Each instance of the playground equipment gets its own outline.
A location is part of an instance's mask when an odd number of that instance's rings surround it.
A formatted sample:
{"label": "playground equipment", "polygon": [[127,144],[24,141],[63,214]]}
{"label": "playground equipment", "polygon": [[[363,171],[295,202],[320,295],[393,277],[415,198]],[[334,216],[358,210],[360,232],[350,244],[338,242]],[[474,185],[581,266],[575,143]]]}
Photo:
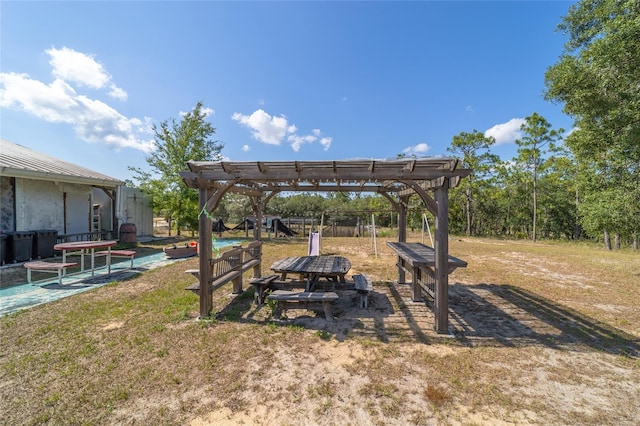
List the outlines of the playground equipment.
{"label": "playground equipment", "polygon": [[426,228],[428,232],[431,244],[431,247],[434,247],[433,237],[432,236],[430,228],[428,219],[425,212],[422,215],[422,233],[421,231],[422,238],[422,242],[424,245],[424,235],[425,225],[426,223]]}

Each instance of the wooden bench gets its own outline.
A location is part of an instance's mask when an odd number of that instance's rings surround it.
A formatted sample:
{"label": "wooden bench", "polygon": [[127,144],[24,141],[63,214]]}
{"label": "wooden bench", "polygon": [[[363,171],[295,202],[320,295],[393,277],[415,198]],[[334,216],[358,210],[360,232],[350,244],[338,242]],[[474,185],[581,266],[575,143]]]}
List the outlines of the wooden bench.
{"label": "wooden bench", "polygon": [[[233,268],[222,274],[212,278],[212,281],[210,281],[209,292],[212,293],[216,289],[226,283],[230,281],[234,281],[242,277],[242,274],[244,271],[237,267],[233,267]],[[186,287],[186,290],[189,290],[199,295],[200,289],[200,282],[198,281]],[[199,277],[199,271],[194,274],[193,272],[187,271],[188,272]]]}
{"label": "wooden bench", "polygon": [[[233,281],[233,293],[237,294],[242,292],[242,277],[245,272],[253,268],[254,272],[254,277],[260,277],[261,257],[261,253],[262,241],[253,241],[245,247],[236,246],[224,252],[217,259],[209,259],[209,263],[211,270],[209,292],[211,293],[216,289],[228,282]],[[200,290],[200,282],[198,281],[185,288],[199,295]],[[200,279],[200,269],[190,269],[185,271]]]}
{"label": "wooden bench", "polygon": [[371,279],[367,275],[363,274],[356,274],[352,276],[354,283],[354,287],[360,296],[360,306],[364,308],[368,308],[368,297],[370,292],[373,291],[373,285]]}
{"label": "wooden bench", "polygon": [[267,296],[267,299],[277,301],[276,308],[274,312],[274,317],[279,319],[283,311],[287,309],[312,309],[317,306],[321,307],[324,311],[327,322],[333,322],[333,317],[331,304],[339,298],[337,294],[333,292],[295,292],[283,290],[276,290]]}
{"label": "wooden bench", "polygon": [[[136,252],[132,250],[113,250],[109,251],[100,251],[95,254],[98,255],[102,255],[106,256],[110,253],[111,258],[130,258],[131,262],[130,268],[133,268],[134,264],[134,259]],[[109,262],[108,273],[111,273],[111,262]]]}
{"label": "wooden bench", "polygon": [[199,273],[200,273],[199,269],[189,269],[184,272],[187,273],[191,274],[197,278],[199,278]]}
{"label": "wooden bench", "polygon": [[32,270],[36,270],[42,272],[53,273],[57,273],[58,277],[58,281],[59,285],[62,285],[62,279],[63,271],[67,268],[77,266],[78,264],[74,262],[59,262],[59,263],[40,261],[31,261],[27,262],[23,265],[27,270],[27,277],[28,283],[32,283]]}
{"label": "wooden bench", "polygon": [[254,301],[257,306],[263,304],[266,296],[267,290],[272,289],[272,285],[275,280],[280,276],[276,274],[267,276],[250,278],[249,283],[255,287],[254,297]]}

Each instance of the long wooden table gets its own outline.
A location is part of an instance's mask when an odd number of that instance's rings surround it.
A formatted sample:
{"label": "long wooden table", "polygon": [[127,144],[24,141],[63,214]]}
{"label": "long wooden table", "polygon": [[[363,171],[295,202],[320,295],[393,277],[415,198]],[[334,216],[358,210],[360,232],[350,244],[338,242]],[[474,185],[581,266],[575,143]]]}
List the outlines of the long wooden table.
{"label": "long wooden table", "polygon": [[90,256],[91,272],[92,276],[94,276],[95,269],[95,263],[96,249],[106,249],[106,263],[105,265],[110,273],[111,255],[111,247],[117,244],[118,240],[104,240],[102,241],[82,241],[61,243],[54,245],[54,250],[62,251],[63,261],[61,262],[66,263],[67,256],[72,255],[80,255],[81,261],[81,272],[85,271],[85,256]]}
{"label": "long wooden table", "polygon": [[345,274],[351,269],[351,263],[347,258],[340,256],[324,255],[318,256],[301,256],[289,257],[276,261],[271,265],[271,269],[275,272],[281,274],[281,279],[284,281],[289,273],[296,273],[307,279],[305,291],[309,292],[313,290],[320,277],[323,277],[344,283],[345,281]]}
{"label": "long wooden table", "polygon": [[[398,258],[397,266],[412,275],[412,301],[422,301],[422,290],[426,291],[431,297],[435,299],[436,288],[435,287],[435,251],[432,247],[419,243],[397,242],[387,242],[387,245],[397,254]],[[467,262],[452,256],[448,256],[448,275],[458,268],[467,266]]]}

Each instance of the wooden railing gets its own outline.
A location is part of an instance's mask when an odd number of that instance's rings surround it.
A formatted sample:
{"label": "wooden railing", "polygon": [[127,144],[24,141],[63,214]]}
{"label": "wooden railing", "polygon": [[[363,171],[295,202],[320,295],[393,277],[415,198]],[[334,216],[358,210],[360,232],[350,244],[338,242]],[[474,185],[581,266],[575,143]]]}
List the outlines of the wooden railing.
{"label": "wooden railing", "polygon": [[93,232],[88,232],[57,235],[57,243],[69,242],[84,241],[93,241],[110,240],[114,239],[114,231],[95,231]]}
{"label": "wooden railing", "polygon": [[[247,271],[253,267],[253,277],[261,277],[261,259],[262,241],[253,241],[245,247],[236,246],[222,253],[218,258],[208,260],[211,268],[211,275],[209,291],[211,292],[228,282],[233,282],[233,293],[238,293],[242,292],[242,275]],[[199,281],[185,288],[199,294],[200,288],[200,283]],[[189,273],[199,278],[201,272],[197,269],[191,269],[184,272]]]}

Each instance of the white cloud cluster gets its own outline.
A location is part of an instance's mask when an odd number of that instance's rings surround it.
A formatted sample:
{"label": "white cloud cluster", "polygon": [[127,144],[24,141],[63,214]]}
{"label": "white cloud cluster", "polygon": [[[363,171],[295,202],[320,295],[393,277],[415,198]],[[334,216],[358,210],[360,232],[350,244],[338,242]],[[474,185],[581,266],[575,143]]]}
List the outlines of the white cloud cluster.
{"label": "white cloud cluster", "polygon": [[430,148],[427,143],[421,143],[405,148],[402,152],[408,156],[412,156],[414,155],[418,157],[424,156]]}
{"label": "white cloud cluster", "polygon": [[301,149],[302,145],[308,143],[313,143],[317,141],[322,145],[325,151],[330,148],[332,141],[332,137],[323,137],[321,133],[320,129],[313,129],[311,134],[304,135],[298,134],[298,130],[296,126],[288,123],[287,117],[283,115],[277,116],[272,116],[263,110],[259,109],[249,115],[245,115],[237,112],[232,115],[232,119],[244,126],[250,129],[254,138],[259,141],[267,144],[279,146],[285,139],[289,142],[292,149],[297,152]]}
{"label": "white cloud cluster", "polygon": [[60,50],[53,48],[44,51],[51,57],[50,64],[53,68],[52,72],[53,76],[62,81],[78,84],[80,87],[85,86],[95,89],[109,88],[109,96],[121,100],[127,100],[127,93],[112,82],[112,78],[106,71],[103,66],[96,61],[92,56],[64,47]]}
{"label": "white cloud cluster", "polygon": [[278,117],[272,116],[267,113],[262,109],[258,109],[250,115],[245,115],[236,112],[232,115],[232,119],[251,129],[254,138],[265,143],[275,145],[279,145],[287,133],[295,133],[297,129],[287,123],[287,118],[283,115]]}
{"label": "white cloud cluster", "polygon": [[522,136],[520,128],[526,121],[522,118],[513,118],[505,123],[498,124],[485,131],[484,135],[487,137],[491,137],[495,138],[495,145],[499,145],[513,142]]}
{"label": "white cloud cluster", "polygon": [[126,100],[127,93],[113,83],[112,78],[106,71],[92,56],[64,47],[60,49],[51,48],[45,51],[51,58],[50,63],[54,80],[47,83],[32,79],[28,74],[11,72],[7,73],[0,73],[0,108],[12,109],[26,112],[46,121],[54,123],[66,123],[73,127],[78,138],[88,142],[108,144],[116,148],[128,147],[146,152],[152,151],[154,147],[153,139],[149,139],[151,128],[150,118],[141,119],[126,117],[105,102],[80,93],[75,90],[85,87],[98,90],[106,90],[110,97],[120,100]]}

